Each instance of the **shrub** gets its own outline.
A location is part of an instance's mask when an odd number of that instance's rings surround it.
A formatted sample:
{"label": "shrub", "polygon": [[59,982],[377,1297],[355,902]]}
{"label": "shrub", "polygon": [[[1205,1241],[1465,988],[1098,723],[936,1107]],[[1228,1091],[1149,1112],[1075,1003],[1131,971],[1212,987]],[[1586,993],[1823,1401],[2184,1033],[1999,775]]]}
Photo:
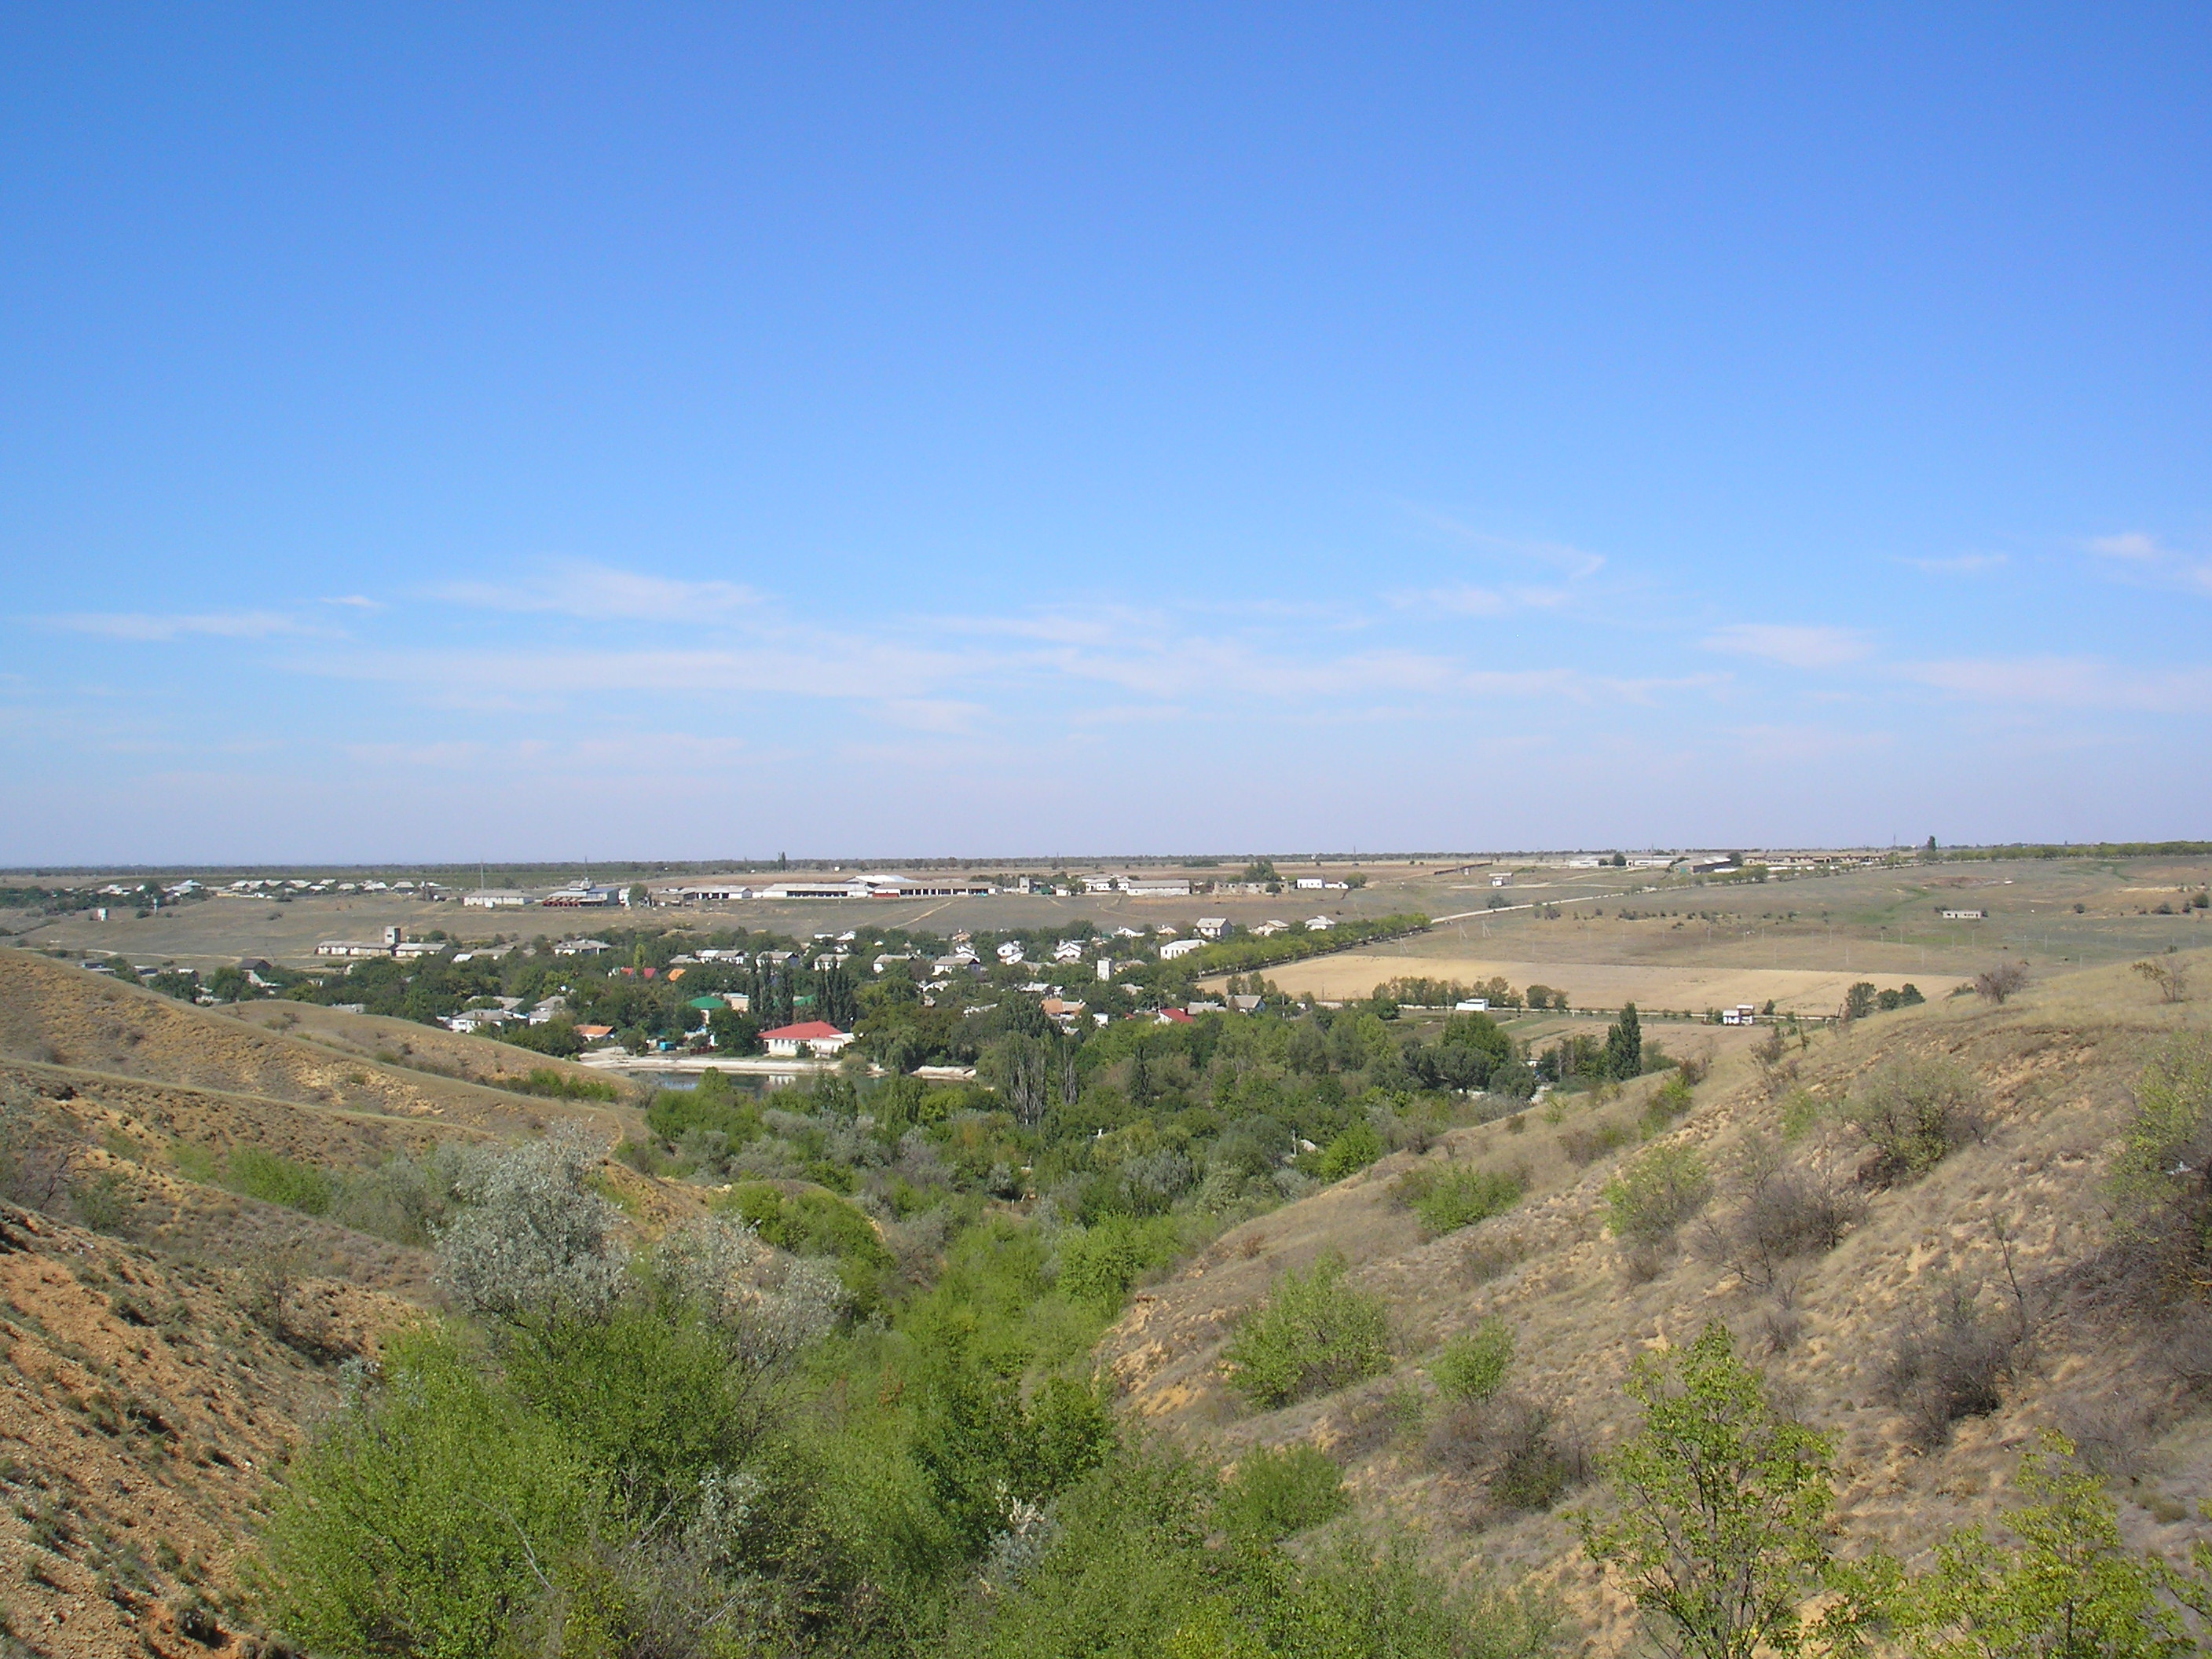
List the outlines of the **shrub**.
{"label": "shrub", "polygon": [[611,1304],[623,1281],[623,1258],[610,1236],[613,1208],[590,1184],[600,1160],[599,1148],[573,1125],[550,1138],[475,1158],[459,1184],[470,1206],[438,1233],[435,1242],[443,1280],[465,1310],[508,1322],[538,1317],[597,1315]]}
{"label": "shrub", "polygon": [[1785,1264],[1794,1257],[1832,1250],[1864,1212],[1858,1194],[1825,1166],[1810,1169],[1785,1165],[1772,1146],[1753,1145],[1747,1161],[1745,1188],[1740,1206],[1725,1218],[1707,1226],[1705,1240],[1706,1252],[1754,1289],[1771,1289]]}
{"label": "shrub", "polygon": [[1389,1365],[1389,1317],[1380,1300],[1343,1284],[1345,1262],[1333,1252],[1319,1258],[1307,1274],[1285,1273],[1269,1298],[1245,1317],[1224,1352],[1233,1386],[1265,1410],[1320,1392],[1333,1390],[1384,1371]]}
{"label": "shrub", "polygon": [[505,1086],[518,1092],[562,1099],[613,1102],[619,1098],[619,1092],[612,1081],[604,1079],[578,1078],[550,1067],[533,1067],[520,1083],[507,1082]]}
{"label": "shrub", "polygon": [[1635,1133],[1626,1126],[1614,1122],[1606,1122],[1593,1126],[1577,1125],[1563,1130],[1559,1139],[1564,1155],[1575,1165],[1585,1165],[1636,1140]]}
{"label": "shrub", "polygon": [[1547,1510],[1571,1486],[1586,1477],[1586,1467],[1578,1445],[1560,1443],[1552,1412],[1537,1403],[1508,1395],[1494,1404],[1491,1437],[1498,1453],[1498,1462],[1487,1482],[1492,1498],[1506,1508],[1534,1511]]}
{"label": "shrub", "polygon": [[787,1195],[771,1182],[756,1182],[738,1184],[717,1206],[751,1226],[763,1242],[803,1257],[825,1258],[835,1262],[839,1278],[860,1309],[866,1312],[882,1302],[884,1281],[895,1267],[895,1260],[866,1214],[830,1192],[809,1188]]}
{"label": "shrub", "polygon": [[1747,1659],[1763,1648],[1780,1654],[1797,1651],[1802,1601],[1831,1564],[1826,1533],[1833,1499],[1831,1449],[1825,1437],[1778,1413],[1765,1396],[1760,1375],[1737,1359],[1725,1328],[1715,1322],[1686,1348],[1638,1358],[1626,1386],[1645,1413],[1642,1427],[1604,1466],[1620,1505],[1613,1516],[1575,1516],[1590,1560],[1620,1571],[1665,1650],[1691,1659]]}
{"label": "shrub", "polygon": [[1517,1172],[1497,1172],[1462,1165],[1423,1164],[1407,1173],[1395,1185],[1393,1194],[1416,1212],[1427,1235],[1436,1237],[1470,1225],[1510,1209],[1526,1191],[1526,1177]]}
{"label": "shrub", "polygon": [[2025,988],[2029,977],[2027,963],[2014,960],[2008,960],[1978,974],[1972,983],[1975,994],[2001,1006],[2011,996]]}
{"label": "shrub", "polygon": [[1654,1092],[1646,1109],[1646,1122],[1656,1130],[1662,1128],[1690,1110],[1693,1103],[1693,1081],[1679,1069]]}
{"label": "shrub", "polygon": [[1941,1443],[1954,1423],[1967,1417],[1990,1414],[2002,1405],[2002,1385],[2011,1375],[2014,1354],[2023,1335],[2016,1323],[1984,1312],[1970,1288],[1954,1283],[1941,1287],[1930,1304],[1911,1309],[1891,1352],[1881,1381],[1883,1395],[1906,1414],[1917,1443],[1927,1448]]}
{"label": "shrub", "polygon": [[2132,971],[2149,982],[2160,992],[2161,1001],[2170,1004],[2183,1002],[2187,997],[2188,976],[2186,965],[2179,962],[2172,963],[2147,959],[2132,963]]}
{"label": "shrub", "polygon": [[1462,1402],[1489,1401],[1502,1387],[1515,1350],[1515,1339],[1510,1327],[1499,1316],[1486,1319],[1474,1332],[1449,1340],[1431,1368],[1439,1390],[1447,1400]]}
{"label": "shrub", "polygon": [[1059,1266],[1056,1283],[1061,1292],[1072,1298],[1118,1307],[1146,1265],[1146,1253],[1134,1229],[1125,1218],[1109,1218],[1091,1229],[1069,1228],[1061,1233],[1057,1244]]}
{"label": "shrub", "polygon": [[1503,1391],[1486,1401],[1463,1402],[1447,1412],[1429,1435],[1425,1449],[1432,1463],[1481,1479],[1494,1501],[1509,1509],[1539,1510],[1547,1509],[1572,1485],[1587,1477],[1587,1461],[1577,1441],[1560,1437],[1552,1410],[1519,1393]]}
{"label": "shrub", "polygon": [[250,1197],[320,1216],[331,1211],[334,1185],[324,1170],[249,1145],[234,1148],[226,1160],[227,1185]]}
{"label": "shrub", "polygon": [[832,1328],[847,1295],[836,1276],[815,1261],[779,1255],[765,1246],[750,1227],[726,1216],[702,1217],[671,1229],[653,1249],[650,1264],[665,1290],[735,1340],[733,1352],[742,1369],[757,1371],[780,1365]]}
{"label": "shrub", "polygon": [[2142,1290],[2160,1301],[2176,1296],[2198,1301],[2212,1279],[2212,1037],[2200,1033],[2170,1043],[2154,1060],[2137,1084],[2137,1109],[2122,1135],[2109,1184],[2118,1214],[2119,1245]]}
{"label": "shrub", "polygon": [[319,1652],[492,1653],[541,1593],[540,1564],[558,1563],[580,1544],[605,1504],[604,1479],[583,1462],[569,1437],[498,1395],[460,1345],[441,1335],[413,1334],[398,1339],[386,1361],[387,1382],[334,1422],[292,1465],[266,1534],[276,1623],[294,1639]]}
{"label": "shrub", "polygon": [[1987,1111],[1978,1084],[1958,1066],[1941,1060],[1901,1060],[1882,1070],[1846,1107],[1843,1117],[1864,1138],[1875,1156],[1866,1175],[1880,1183],[1918,1178],[1957,1147],[1983,1138],[1987,1129]]}
{"label": "shrub", "polygon": [[1608,1212],[1608,1224],[1616,1237],[1634,1244],[1654,1245],[1662,1242],[1711,1199],[1711,1179],[1702,1158],[1692,1148],[1658,1146],[1635,1159],[1604,1188],[1602,1195]]}
{"label": "shrub", "polygon": [[2009,1549],[1992,1541],[1978,1526],[1961,1528],[1936,1547],[1935,1570],[1899,1585],[1890,1601],[1895,1623],[1911,1652],[1932,1659],[1952,1654],[2135,1656],[2202,1651],[2191,1637],[2188,1611],[2202,1617],[2212,1603],[2204,1571],[2212,1560],[2199,1544],[2194,1573],[2178,1572],[2154,1553],[2131,1550],[2120,1531],[2117,1507],[2095,1474],[2073,1463],[2075,1448],[2063,1435],[2045,1429],[2037,1447],[2023,1458],[2015,1486],[2032,1500],[2002,1516],[2004,1527],[2021,1544]]}
{"label": "shrub", "polygon": [[1276,1449],[1255,1449],[1240,1460],[1216,1504],[1215,1516],[1233,1539],[1270,1545],[1334,1518],[1349,1506],[1337,1466],[1326,1454],[1309,1443]]}
{"label": "shrub", "polygon": [[1384,1148],[1379,1133],[1370,1123],[1363,1119],[1355,1122],[1332,1139],[1319,1155],[1319,1171],[1323,1180],[1331,1182],[1340,1181],[1375,1162],[1383,1155]]}

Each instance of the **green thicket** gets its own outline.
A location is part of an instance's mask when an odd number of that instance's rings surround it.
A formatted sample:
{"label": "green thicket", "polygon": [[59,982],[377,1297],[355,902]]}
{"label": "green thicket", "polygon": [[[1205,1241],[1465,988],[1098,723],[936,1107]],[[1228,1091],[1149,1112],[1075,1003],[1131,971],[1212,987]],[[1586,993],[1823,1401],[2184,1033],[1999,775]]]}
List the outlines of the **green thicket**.
{"label": "green thicket", "polygon": [[[265,1608],[275,1628],[318,1655],[998,1654],[1514,1655],[1534,1650],[1542,1626],[1518,1601],[1448,1594],[1438,1582],[1350,1532],[1296,1559],[1281,1545],[1338,1519],[1346,1504],[1334,1464],[1311,1447],[1249,1455],[1231,1477],[1117,1427],[1089,1374],[1087,1356],[1166,1217],[1051,1230],[1005,1212],[981,1216],[952,1240],[933,1285],[885,1296],[874,1310],[792,1251],[850,1259],[858,1212],[828,1193],[742,1185],[725,1210],[636,1258],[622,1255],[579,1140],[526,1146],[461,1181],[467,1212],[440,1236],[446,1273],[471,1318],[405,1336],[288,1469],[264,1535]],[[1293,1285],[1275,1299],[1326,1353],[1381,1352],[1376,1314],[1343,1318],[1301,1303]],[[1335,1267],[1310,1278],[1322,1304],[1343,1299]]]}

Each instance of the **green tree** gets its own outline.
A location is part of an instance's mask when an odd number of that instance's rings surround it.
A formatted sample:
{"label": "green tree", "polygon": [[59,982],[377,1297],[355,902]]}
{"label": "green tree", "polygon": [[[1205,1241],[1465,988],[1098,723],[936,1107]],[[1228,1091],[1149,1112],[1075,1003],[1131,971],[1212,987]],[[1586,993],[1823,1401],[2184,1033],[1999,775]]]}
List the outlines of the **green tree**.
{"label": "green tree", "polygon": [[1893,1597],[1893,1619],[1921,1659],[2165,1659],[2197,1651],[2181,1614],[2181,1605],[2203,1602],[2204,1585],[2125,1547],[2118,1526],[2116,1507],[2095,1476],[2069,1464],[2075,1448],[2063,1435],[2046,1430],[2039,1446],[2023,1459],[2017,1485],[2035,1500],[2005,1516],[2005,1527],[2021,1541],[2019,1549],[2005,1549],[1975,1526],[1959,1530],[1936,1548],[1936,1566]]}
{"label": "green tree", "polygon": [[1642,1042],[1639,1019],[1633,1002],[1625,1003],[1617,1020],[1607,1030],[1605,1048],[1605,1064],[1607,1076],[1625,1081],[1642,1074]]}
{"label": "green tree", "polygon": [[1716,1321],[1686,1349],[1638,1357],[1626,1386],[1645,1413],[1639,1431],[1604,1465],[1619,1510],[1605,1519],[1586,1511],[1574,1517],[1589,1559],[1624,1577],[1661,1650],[1677,1659],[1747,1659],[1758,1649],[1790,1655],[1802,1648],[1802,1598],[1823,1580],[1831,1562],[1825,1531],[1833,1501],[1832,1449],[1827,1437],[1779,1413],[1765,1397],[1761,1374],[1736,1358],[1726,1328]]}

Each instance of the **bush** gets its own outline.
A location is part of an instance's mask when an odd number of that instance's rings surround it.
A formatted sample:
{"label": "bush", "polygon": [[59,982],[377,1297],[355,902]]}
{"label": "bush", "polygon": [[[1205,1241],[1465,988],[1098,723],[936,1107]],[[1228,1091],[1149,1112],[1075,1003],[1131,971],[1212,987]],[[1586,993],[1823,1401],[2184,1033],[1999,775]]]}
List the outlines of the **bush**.
{"label": "bush", "polygon": [[1657,1146],[1635,1159],[1603,1188],[1602,1197],[1608,1212],[1608,1225],[1615,1237],[1632,1244],[1657,1245],[1705,1206],[1711,1194],[1711,1179],[1702,1158],[1692,1149],[1681,1146]]}
{"label": "bush", "polygon": [[1316,1393],[1331,1391],[1381,1373],[1390,1365],[1388,1315],[1379,1299],[1344,1285],[1344,1260],[1332,1252],[1320,1257],[1307,1274],[1285,1273],[1269,1298],[1246,1316],[1224,1352],[1233,1385],[1259,1408],[1271,1409]]}
{"label": "bush", "polygon": [[1549,1509],[1569,1487],[1587,1477],[1587,1460],[1577,1441],[1560,1436],[1552,1410],[1525,1395],[1503,1390],[1487,1400],[1462,1402],[1447,1412],[1431,1432],[1425,1448],[1429,1459],[1437,1466],[1481,1480],[1494,1501],[1507,1509],[1537,1510]]}
{"label": "bush", "polygon": [[1423,1164],[1402,1176],[1394,1188],[1394,1196],[1416,1212],[1427,1235],[1436,1237],[1470,1225],[1511,1208],[1526,1191],[1526,1177],[1516,1172],[1494,1172],[1468,1166]]}
{"label": "bush", "polygon": [[566,1434],[501,1398],[460,1345],[439,1334],[401,1336],[386,1358],[386,1383],[341,1417],[292,1464],[266,1534],[276,1624],[298,1643],[324,1652],[492,1653],[541,1593],[540,1565],[558,1563],[580,1546],[605,1505],[604,1483]]}
{"label": "bush", "polygon": [[1645,1121],[1648,1127],[1656,1133],[1689,1111],[1693,1104],[1693,1082],[1679,1068],[1653,1094],[1646,1109]]}
{"label": "bush", "polygon": [[1967,1073],[1949,1061],[1907,1060],[1884,1068],[1845,1108],[1843,1118],[1863,1137],[1875,1156],[1864,1176],[1881,1184],[1918,1178],[1959,1146],[1984,1137],[1989,1116],[1978,1086]]}
{"label": "bush", "polygon": [[2154,1300],[2202,1300],[2212,1279],[2212,1036],[2199,1034],[2175,1041],[2155,1058],[2137,1084],[2137,1109],[2123,1133],[2109,1183],[2118,1212],[2119,1247],[2140,1291]]}
{"label": "bush", "polygon": [[1931,1304],[1911,1310],[1898,1337],[1882,1376],[1882,1395],[1905,1413],[1917,1443],[1924,1448],[1940,1444],[1956,1421],[1995,1412],[2002,1405],[2002,1387],[2012,1373],[2014,1355],[2024,1335],[2016,1322],[1984,1312],[1969,1288],[1955,1284],[1941,1287]]}
{"label": "bush", "polygon": [[1864,1206],[1856,1192],[1826,1168],[1807,1169],[1785,1165],[1771,1145],[1753,1145],[1747,1161],[1745,1189],[1741,1205],[1729,1215],[1705,1229],[1705,1251],[1752,1288],[1772,1289],[1785,1264],[1795,1257],[1832,1250],[1863,1213]]}
{"label": "bush", "polygon": [[1726,1328],[1715,1322],[1688,1346],[1638,1357],[1626,1387],[1645,1413],[1642,1426],[1605,1463],[1618,1504],[1609,1516],[1585,1512],[1575,1517],[1589,1559],[1625,1578],[1663,1650],[1691,1659],[1748,1659],[1760,1650],[1785,1654],[1801,1651],[1802,1601],[1826,1575],[1832,1559],[1827,1538],[1834,1498],[1831,1445],[1826,1437],[1782,1415],[1767,1398],[1759,1373],[1736,1359]]}
{"label": "bush", "polygon": [[611,1102],[619,1099],[619,1091],[611,1079],[591,1078],[578,1078],[550,1067],[533,1067],[520,1083],[507,1082],[503,1085],[517,1092],[559,1099]]}
{"label": "bush", "polygon": [[2159,990],[2162,1002],[2172,1004],[2185,1000],[2187,996],[2188,972],[2186,964],[2179,962],[2170,963],[2148,959],[2132,963],[2132,971],[2149,982]]}
{"label": "bush", "polygon": [[469,1206],[436,1236],[442,1279],[465,1310],[507,1322],[544,1317],[597,1316],[611,1304],[624,1280],[623,1258],[610,1237],[613,1208],[590,1184],[600,1160],[599,1149],[581,1130],[572,1126],[552,1137],[473,1158],[459,1185]]}
{"label": "bush", "polygon": [[316,1167],[249,1146],[234,1148],[226,1160],[226,1184],[246,1196],[316,1215],[326,1214],[331,1207],[334,1190],[331,1177]]}
{"label": "bush", "polygon": [[1216,1517],[1234,1540],[1270,1545],[1330,1520],[1349,1507],[1337,1466],[1326,1454],[1309,1443],[1277,1449],[1255,1449],[1240,1460],[1216,1504]]}
{"label": "bush", "polygon": [[2029,977],[2027,963],[2009,959],[1978,975],[1972,983],[1975,994],[2001,1006],[2011,996],[2024,988]]}
{"label": "bush", "polygon": [[1499,1316],[1486,1319],[1473,1333],[1458,1336],[1447,1342],[1431,1370],[1440,1392],[1448,1400],[1458,1402],[1489,1401],[1502,1387],[1515,1350],[1515,1339],[1510,1327]]}
{"label": "bush", "polygon": [[1628,1127],[1613,1121],[1594,1125],[1577,1125],[1563,1129],[1559,1137],[1561,1151],[1570,1162],[1580,1167],[1635,1141],[1637,1136]]}
{"label": "bush", "polygon": [[749,1224],[763,1242],[801,1257],[825,1258],[835,1262],[839,1277],[861,1311],[871,1311],[882,1302],[885,1281],[896,1264],[866,1214],[826,1190],[806,1189],[787,1195],[771,1182],[757,1182],[739,1184],[716,1206]]}
{"label": "bush", "polygon": [[1324,1181],[1337,1182],[1370,1165],[1383,1156],[1384,1149],[1381,1137],[1372,1124],[1364,1119],[1354,1122],[1330,1141],[1319,1156],[1319,1173]]}
{"label": "bush", "polygon": [[1058,1270],[1056,1283],[1061,1292],[1072,1298],[1117,1308],[1146,1265],[1146,1252],[1133,1226],[1122,1218],[1109,1218],[1091,1229],[1071,1228],[1062,1232],[1057,1243]]}

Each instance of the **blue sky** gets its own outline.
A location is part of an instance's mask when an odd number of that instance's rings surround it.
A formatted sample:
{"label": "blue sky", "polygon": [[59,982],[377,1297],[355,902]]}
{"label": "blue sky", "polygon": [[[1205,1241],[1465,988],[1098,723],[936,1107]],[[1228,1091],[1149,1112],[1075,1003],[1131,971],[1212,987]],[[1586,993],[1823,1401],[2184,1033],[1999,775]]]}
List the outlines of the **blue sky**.
{"label": "blue sky", "polygon": [[0,10],[0,860],[9,863],[1535,847],[2204,836],[2212,661],[2212,11],[2203,7],[311,9],[205,7]]}

